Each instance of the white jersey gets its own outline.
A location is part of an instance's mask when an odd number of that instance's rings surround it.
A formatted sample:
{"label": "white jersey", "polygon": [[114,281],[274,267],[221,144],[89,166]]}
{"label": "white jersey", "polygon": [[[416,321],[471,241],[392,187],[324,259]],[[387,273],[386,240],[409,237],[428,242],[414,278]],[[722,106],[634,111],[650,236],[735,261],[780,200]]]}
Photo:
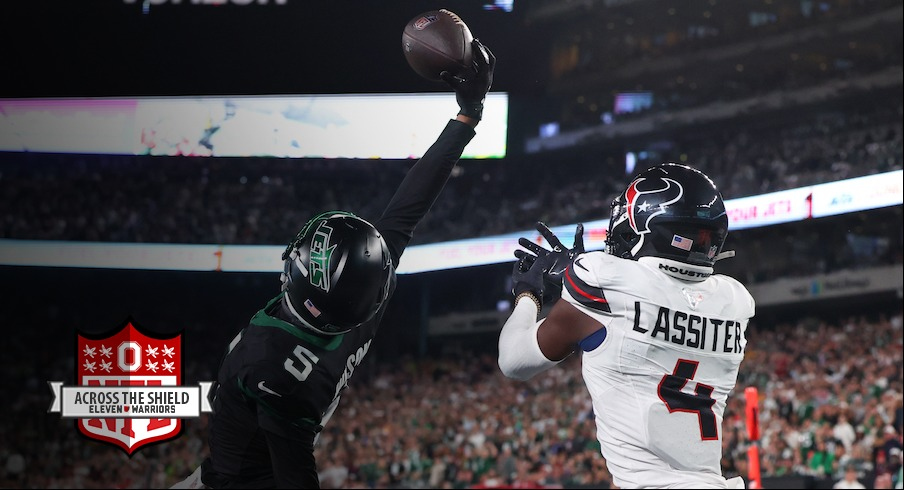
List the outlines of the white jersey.
{"label": "white jersey", "polygon": [[665,259],[644,257],[637,261],[621,259],[600,251],[580,255],[565,274],[562,298],[604,325],[605,338],[602,331],[582,341],[584,380],[593,401],[599,441],[616,485],[621,488],[651,487],[726,488],[726,482],[721,473],[722,440],[721,425],[727,397],[734,388],[746,345],[745,329],[754,312],[754,301],[745,287],[731,277],[711,274],[712,268],[696,267]]}

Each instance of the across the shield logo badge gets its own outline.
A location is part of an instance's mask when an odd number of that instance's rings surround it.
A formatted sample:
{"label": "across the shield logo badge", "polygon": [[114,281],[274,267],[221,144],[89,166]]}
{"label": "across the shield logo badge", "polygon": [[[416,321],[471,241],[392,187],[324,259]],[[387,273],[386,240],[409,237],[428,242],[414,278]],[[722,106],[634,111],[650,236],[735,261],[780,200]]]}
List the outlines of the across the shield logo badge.
{"label": "across the shield logo badge", "polygon": [[[142,329],[129,319],[122,327],[112,333],[94,336],[77,332],[77,361],[78,384],[82,386],[178,386],[182,384],[182,333],[169,337],[162,337]],[[182,420],[178,418],[84,418],[75,420],[80,432],[87,437],[117,446],[131,456],[140,448],[151,443],[160,442],[178,437],[182,429]],[[122,399],[121,411],[130,412],[130,400]]]}

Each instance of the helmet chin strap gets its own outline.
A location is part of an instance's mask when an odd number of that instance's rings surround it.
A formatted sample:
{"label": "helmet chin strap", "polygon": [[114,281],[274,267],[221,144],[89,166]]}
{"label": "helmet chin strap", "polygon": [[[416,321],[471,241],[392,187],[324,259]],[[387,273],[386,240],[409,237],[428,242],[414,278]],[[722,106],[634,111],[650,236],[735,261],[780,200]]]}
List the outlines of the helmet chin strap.
{"label": "helmet chin strap", "polygon": [[637,257],[637,255],[644,244],[646,234],[640,234],[639,239],[635,245],[631,250],[631,257]]}
{"label": "helmet chin strap", "polygon": [[302,324],[305,327],[317,331],[314,327],[303,318],[294,307],[288,294],[284,295],[284,302],[287,308],[295,320]]}
{"label": "helmet chin strap", "polygon": [[736,256],[735,251],[731,250],[733,251],[724,251],[715,256],[714,261],[718,261],[724,259],[730,258]]}

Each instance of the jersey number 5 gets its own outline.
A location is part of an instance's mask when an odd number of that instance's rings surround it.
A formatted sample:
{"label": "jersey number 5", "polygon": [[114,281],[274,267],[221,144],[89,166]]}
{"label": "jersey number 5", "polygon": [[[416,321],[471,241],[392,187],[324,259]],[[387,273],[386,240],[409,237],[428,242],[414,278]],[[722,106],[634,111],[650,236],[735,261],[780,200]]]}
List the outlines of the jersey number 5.
{"label": "jersey number 5", "polygon": [[712,409],[715,401],[711,396],[714,388],[698,382],[693,395],[681,391],[690,379],[694,378],[698,365],[697,361],[679,359],[672,374],[663,376],[658,386],[658,394],[660,398],[666,405],[670,413],[679,412],[697,413],[699,423],[701,440],[718,440],[718,431],[716,417]]}
{"label": "jersey number 5", "polygon": [[299,381],[304,381],[313,370],[313,365],[317,363],[320,359],[316,355],[306,348],[297,344],[293,352],[296,359],[302,364],[303,368],[300,372],[295,366],[295,360],[290,357],[285,359],[284,366],[285,370],[291,374]]}

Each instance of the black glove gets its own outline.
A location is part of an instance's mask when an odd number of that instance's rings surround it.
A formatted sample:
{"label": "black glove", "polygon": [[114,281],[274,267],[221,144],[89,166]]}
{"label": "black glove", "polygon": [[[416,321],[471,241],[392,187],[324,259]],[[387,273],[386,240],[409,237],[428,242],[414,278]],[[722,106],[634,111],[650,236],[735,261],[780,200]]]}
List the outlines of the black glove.
{"label": "black glove", "polygon": [[473,59],[471,72],[458,76],[446,71],[441,72],[440,77],[456,92],[456,99],[460,109],[459,114],[478,120],[482,119],[483,104],[485,97],[493,82],[493,75],[496,59],[492,52],[477,39],[473,39],[472,44]]}
{"label": "black glove", "polygon": [[514,252],[515,256],[519,259],[514,268],[513,275],[513,293],[515,297],[526,291],[532,292],[541,303],[547,285],[552,285],[560,289],[564,272],[578,254],[584,253],[583,236],[583,224],[577,224],[573,248],[567,249],[544,223],[538,221],[537,229],[550,245],[553,250],[548,250],[533,242],[523,237],[519,239],[519,244],[529,250],[532,254],[520,249]]}

